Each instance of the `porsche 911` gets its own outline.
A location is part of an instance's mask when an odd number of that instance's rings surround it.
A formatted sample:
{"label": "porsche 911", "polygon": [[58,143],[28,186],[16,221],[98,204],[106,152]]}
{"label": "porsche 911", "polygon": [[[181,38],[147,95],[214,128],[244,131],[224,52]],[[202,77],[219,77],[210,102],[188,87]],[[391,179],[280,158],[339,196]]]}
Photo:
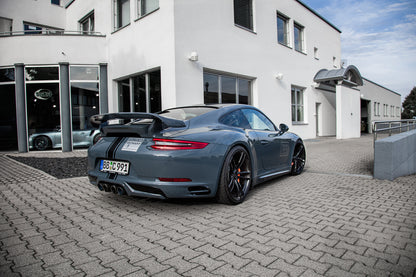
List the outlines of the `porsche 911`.
{"label": "porsche 911", "polygon": [[288,126],[282,123],[278,127],[260,110],[252,106],[236,104],[218,104],[172,108],[156,113],[112,113],[92,116],[90,120],[94,127],[100,127],[101,139],[88,149],[88,176],[91,183],[102,191],[123,195],[163,199],[174,198],[215,198],[219,203],[236,204],[243,202],[252,187],[268,180],[285,174],[298,175],[303,171],[306,160],[305,146],[301,138],[295,134],[288,132]]}

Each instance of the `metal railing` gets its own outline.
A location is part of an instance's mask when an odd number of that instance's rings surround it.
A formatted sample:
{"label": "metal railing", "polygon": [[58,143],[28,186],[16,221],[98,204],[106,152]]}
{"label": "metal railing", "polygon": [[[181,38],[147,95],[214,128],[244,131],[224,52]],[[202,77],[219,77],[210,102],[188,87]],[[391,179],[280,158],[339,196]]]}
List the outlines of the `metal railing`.
{"label": "metal railing", "polygon": [[62,36],[69,35],[73,35],[94,36],[103,36],[103,34],[99,32],[85,31],[77,31],[59,30],[55,30],[47,29],[45,30],[32,30],[20,31],[4,32],[0,32],[0,37],[20,36],[29,35],[31,36],[36,35],[47,35],[45,36],[52,35],[64,35]]}
{"label": "metal railing", "polygon": [[378,135],[381,134],[388,134],[388,136],[416,129],[416,119],[406,119],[406,120],[384,121],[374,121],[372,124],[373,139],[374,143],[378,139]]}

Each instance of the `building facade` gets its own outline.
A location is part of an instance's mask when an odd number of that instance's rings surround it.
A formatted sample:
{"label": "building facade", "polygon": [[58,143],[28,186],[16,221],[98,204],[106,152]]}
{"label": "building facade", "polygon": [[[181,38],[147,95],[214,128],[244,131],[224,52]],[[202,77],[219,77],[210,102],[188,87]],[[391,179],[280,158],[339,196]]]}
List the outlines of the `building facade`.
{"label": "building facade", "polygon": [[[2,105],[7,108],[1,118],[6,129],[14,133],[19,151],[27,151],[35,145],[42,146],[42,141],[32,141],[42,134],[54,132],[60,143],[43,142],[69,152],[77,143],[77,133],[89,133],[88,117],[96,113],[125,111],[140,112],[155,112],[171,107],[205,103],[242,103],[260,107],[276,124],[284,123],[305,139],[320,136],[336,136],[340,138],[360,137],[363,115],[367,112],[367,122],[373,120],[374,99],[388,106],[401,109],[400,95],[378,86],[383,92],[373,92],[370,81],[363,80],[358,69],[352,66],[342,68],[340,31],[334,26],[300,1],[246,0],[82,0],[71,1],[45,0],[2,0],[0,4],[0,72],[0,91],[7,100]],[[401,118],[395,114],[394,119]]]}

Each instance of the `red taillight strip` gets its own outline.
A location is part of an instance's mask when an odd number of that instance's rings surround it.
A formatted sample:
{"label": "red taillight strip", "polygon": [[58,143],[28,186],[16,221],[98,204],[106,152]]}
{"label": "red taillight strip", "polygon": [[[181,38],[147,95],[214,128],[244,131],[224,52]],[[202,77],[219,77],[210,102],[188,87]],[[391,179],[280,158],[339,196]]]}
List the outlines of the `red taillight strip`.
{"label": "red taillight strip", "polygon": [[189,141],[178,140],[168,139],[161,139],[155,138],[153,139],[154,145],[150,146],[156,150],[183,150],[196,149],[200,149],[205,148],[208,144],[208,143]]}

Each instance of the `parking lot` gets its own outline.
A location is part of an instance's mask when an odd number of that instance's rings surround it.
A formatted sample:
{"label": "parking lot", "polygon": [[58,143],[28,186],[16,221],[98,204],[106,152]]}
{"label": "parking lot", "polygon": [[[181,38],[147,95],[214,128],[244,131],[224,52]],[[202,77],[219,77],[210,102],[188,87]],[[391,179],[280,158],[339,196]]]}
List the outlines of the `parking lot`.
{"label": "parking lot", "polygon": [[[269,276],[416,276],[416,175],[401,177],[392,182],[372,179],[373,148],[371,135],[359,139],[339,140],[332,138],[322,138],[306,141],[307,164],[304,172],[298,176],[284,176],[254,188],[244,203],[236,206],[219,205],[210,200],[194,201],[164,201],[115,195],[101,191],[89,184],[87,177],[59,179],[15,161],[0,153],[0,162],[3,168],[0,172],[0,276]],[[86,156],[85,150],[68,153],[57,152],[13,154],[7,155],[45,155],[49,157],[61,157]]]}

